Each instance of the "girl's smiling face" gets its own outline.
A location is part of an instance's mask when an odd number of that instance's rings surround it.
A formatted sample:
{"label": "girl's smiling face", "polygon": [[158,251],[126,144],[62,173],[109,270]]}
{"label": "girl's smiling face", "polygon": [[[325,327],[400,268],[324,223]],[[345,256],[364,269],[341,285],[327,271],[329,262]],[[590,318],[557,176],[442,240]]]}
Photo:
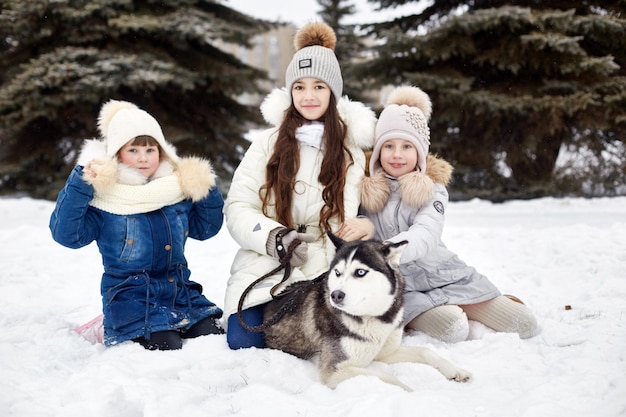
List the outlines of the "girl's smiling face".
{"label": "girl's smiling face", "polygon": [[329,107],[331,91],[327,84],[318,79],[309,77],[300,79],[293,84],[291,91],[292,98],[294,106],[301,115],[308,120],[313,121],[318,120],[323,117]]}
{"label": "girl's smiling face", "polygon": [[402,139],[390,139],[384,143],[380,151],[380,164],[386,173],[396,178],[413,171],[416,169],[418,160],[418,153],[416,148],[410,141]]}
{"label": "girl's smiling face", "polygon": [[159,146],[141,145],[133,145],[133,140],[131,140],[120,149],[118,153],[118,160],[132,168],[138,169],[146,178],[150,178],[157,170],[160,164]]}

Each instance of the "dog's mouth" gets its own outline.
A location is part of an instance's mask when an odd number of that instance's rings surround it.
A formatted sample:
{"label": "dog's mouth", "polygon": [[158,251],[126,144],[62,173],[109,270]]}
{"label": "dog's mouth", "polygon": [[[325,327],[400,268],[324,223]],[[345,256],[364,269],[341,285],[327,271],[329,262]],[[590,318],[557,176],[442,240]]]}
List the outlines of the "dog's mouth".
{"label": "dog's mouth", "polygon": [[343,304],[338,304],[331,301],[331,306],[335,308],[343,311],[345,309],[345,305]]}

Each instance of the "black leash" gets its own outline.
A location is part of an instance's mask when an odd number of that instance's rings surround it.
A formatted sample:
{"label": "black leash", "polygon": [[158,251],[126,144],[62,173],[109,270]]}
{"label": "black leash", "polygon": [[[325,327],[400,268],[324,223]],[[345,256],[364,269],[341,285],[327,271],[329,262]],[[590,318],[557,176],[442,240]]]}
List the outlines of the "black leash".
{"label": "black leash", "polygon": [[251,326],[245,323],[243,316],[243,304],[247,295],[256,285],[262,281],[284,269],[282,280],[271,288],[270,293],[273,299],[276,299],[285,296],[288,292],[283,292],[279,294],[275,294],[279,287],[290,277],[292,268],[290,262],[294,249],[301,243],[297,238],[292,242],[286,250],[282,244],[282,237],[294,229],[286,229],[277,234],[276,248],[279,255],[279,259],[280,265],[256,280],[247,287],[242,294],[239,300],[237,313],[239,321],[242,327],[249,331],[255,332],[259,332],[264,330],[278,321],[285,313],[279,314],[283,309],[269,320],[257,326]]}

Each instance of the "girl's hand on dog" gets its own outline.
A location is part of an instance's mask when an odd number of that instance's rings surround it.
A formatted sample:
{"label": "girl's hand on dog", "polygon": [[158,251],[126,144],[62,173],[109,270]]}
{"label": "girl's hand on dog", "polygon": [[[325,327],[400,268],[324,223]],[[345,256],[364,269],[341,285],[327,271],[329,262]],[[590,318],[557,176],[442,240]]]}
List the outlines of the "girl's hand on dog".
{"label": "girl's hand on dog", "polygon": [[375,234],[375,226],[368,218],[364,217],[355,218],[346,220],[341,226],[335,235],[346,241],[365,240],[373,238]]}

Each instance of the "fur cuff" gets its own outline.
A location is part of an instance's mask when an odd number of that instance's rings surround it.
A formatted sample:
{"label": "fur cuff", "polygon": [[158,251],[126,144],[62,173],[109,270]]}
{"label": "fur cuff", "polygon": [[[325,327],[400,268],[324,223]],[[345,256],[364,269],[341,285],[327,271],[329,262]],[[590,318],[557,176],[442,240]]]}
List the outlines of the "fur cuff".
{"label": "fur cuff", "polygon": [[97,175],[94,177],[83,172],[83,180],[94,187],[94,189],[97,193],[101,194],[105,193],[113,187],[117,181],[118,165],[116,159],[104,158],[93,159],[89,164],[89,168]]}
{"label": "fur cuff", "polygon": [[388,180],[385,176],[382,170],[381,170],[372,177],[368,176],[362,176],[359,186],[361,197],[361,204],[365,210],[371,213],[376,213],[381,211],[384,207],[390,195]]}
{"label": "fur cuff", "polygon": [[183,192],[186,197],[191,198],[193,202],[199,201],[206,197],[209,193],[210,189],[216,185],[216,178],[211,163],[207,160],[195,157],[181,158],[177,164],[177,170],[180,184]]}

